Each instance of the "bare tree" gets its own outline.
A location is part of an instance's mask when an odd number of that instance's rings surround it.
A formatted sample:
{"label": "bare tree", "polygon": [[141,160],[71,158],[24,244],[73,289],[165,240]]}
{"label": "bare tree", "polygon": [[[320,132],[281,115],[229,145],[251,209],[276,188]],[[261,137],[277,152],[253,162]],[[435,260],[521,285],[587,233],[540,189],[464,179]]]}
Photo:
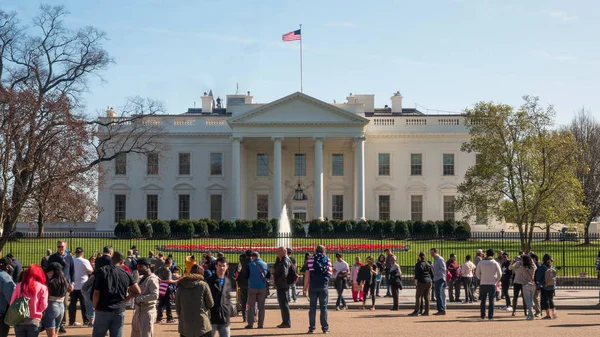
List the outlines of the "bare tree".
{"label": "bare tree", "polygon": [[575,116],[568,128],[578,144],[577,160],[580,164],[577,171],[577,176],[582,185],[584,194],[584,204],[588,211],[585,221],[584,232],[585,244],[590,244],[589,229],[591,222],[600,216],[600,123],[594,119],[590,111],[581,109]]}
{"label": "bare tree", "polygon": [[[87,89],[86,84],[90,76],[99,76],[113,61],[102,45],[106,34],[92,27],[85,27],[74,31],[64,27],[63,20],[68,13],[63,6],[48,6],[42,5],[38,15],[27,30],[18,23],[16,14],[0,12],[0,154],[0,251],[7,241],[23,209],[31,200],[47,191],[64,188],[73,188],[78,176],[84,174],[103,161],[113,160],[119,153],[156,151],[160,146],[160,126],[147,122],[146,116],[162,112],[162,106],[155,101],[136,98],[130,99],[122,110],[120,117],[88,120],[82,112],[81,94]],[[39,35],[27,35],[31,31],[37,31]]]}

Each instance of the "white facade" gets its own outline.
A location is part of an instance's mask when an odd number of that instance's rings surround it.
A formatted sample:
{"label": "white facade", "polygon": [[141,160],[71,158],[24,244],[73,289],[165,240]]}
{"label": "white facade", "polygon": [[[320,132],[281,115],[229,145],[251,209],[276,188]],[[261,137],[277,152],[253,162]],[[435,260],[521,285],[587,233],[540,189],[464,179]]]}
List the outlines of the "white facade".
{"label": "white facade", "polygon": [[[467,169],[475,163],[475,156],[460,151],[461,144],[469,139],[462,115],[425,115],[413,109],[402,109],[402,96],[398,93],[391,98],[391,108],[375,109],[373,95],[350,95],[346,104],[329,104],[301,93],[295,93],[268,104],[255,104],[251,95],[232,95],[227,97],[228,108],[215,108],[212,96],[203,95],[202,109],[190,109],[186,114],[149,117],[152,123],[160,124],[165,130],[165,150],[158,154],[158,174],[148,175],[149,158],[145,155],[128,154],[125,162],[104,162],[105,182],[99,192],[99,213],[98,230],[112,230],[118,218],[141,219],[156,217],[160,219],[198,218],[253,219],[260,217],[279,217],[283,205],[287,204],[288,216],[306,218],[381,219],[403,220],[419,218],[423,220],[441,220],[453,216],[449,204]],[[307,200],[293,200],[298,183],[303,190]],[[188,155],[190,164],[188,173],[186,161]]]}

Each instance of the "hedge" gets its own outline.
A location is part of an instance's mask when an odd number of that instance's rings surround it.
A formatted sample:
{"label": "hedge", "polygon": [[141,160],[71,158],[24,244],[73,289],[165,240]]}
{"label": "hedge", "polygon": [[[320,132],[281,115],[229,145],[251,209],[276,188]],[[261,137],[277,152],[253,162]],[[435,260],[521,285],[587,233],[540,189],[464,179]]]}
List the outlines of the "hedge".
{"label": "hedge", "polygon": [[[242,234],[265,235],[278,233],[278,219],[257,219],[253,220],[239,219],[234,222],[224,219],[217,221],[210,219],[186,220],[138,220],[128,219],[120,221],[114,229],[115,237],[131,238],[146,237],[163,238],[172,236],[189,237],[193,236],[202,237],[219,234],[227,235]],[[308,226],[308,234],[314,237],[337,234],[344,235],[379,235],[387,237],[400,239],[411,238],[426,238],[449,237],[467,239],[471,237],[471,226],[465,222],[452,220],[444,221],[420,221],[362,220],[358,221],[352,220],[328,220],[312,219]],[[294,236],[305,236],[305,224],[299,219],[290,219],[290,228]]]}

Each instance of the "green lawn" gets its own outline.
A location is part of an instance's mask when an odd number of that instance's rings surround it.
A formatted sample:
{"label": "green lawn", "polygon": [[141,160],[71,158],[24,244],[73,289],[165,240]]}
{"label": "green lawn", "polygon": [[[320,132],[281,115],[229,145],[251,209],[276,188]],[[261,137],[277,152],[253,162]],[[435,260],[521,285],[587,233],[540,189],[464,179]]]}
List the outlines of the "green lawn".
{"label": "green lawn", "polygon": [[[338,238],[305,238],[301,239],[291,239],[297,260],[301,261],[305,252],[312,252],[317,244],[322,244],[332,249],[328,252],[331,257],[338,251],[345,255],[345,260],[351,264],[356,256],[360,256],[363,260],[369,255],[376,257],[383,252],[383,247],[404,246],[410,248],[406,251],[396,252],[400,265],[407,274],[411,274],[411,268],[415,263],[418,253],[436,247],[446,259],[452,253],[457,254],[458,260],[462,262],[467,254],[474,256],[477,249],[504,249],[512,256],[520,251],[520,243],[516,240],[473,240],[466,241],[444,240],[405,240]],[[84,247],[86,258],[96,251],[100,251],[104,245],[110,244],[118,251],[126,252],[132,245],[136,245],[141,254],[146,256],[150,250],[156,252],[172,253],[177,263],[182,264],[186,255],[193,253],[200,256],[206,245],[210,245],[209,249],[215,254],[222,249],[230,261],[237,262],[240,252],[250,247],[262,252],[262,258],[268,262],[274,262],[275,256],[273,249],[276,245],[277,240],[272,238],[250,238],[228,239],[209,238],[148,240],[144,239],[84,238],[67,238],[68,247],[73,250],[77,247]],[[581,246],[579,242],[535,241],[532,248],[540,257],[547,252],[554,257],[556,266],[561,267],[560,276],[579,276],[583,271],[589,276],[595,276],[595,263],[600,245],[600,241],[593,242],[591,246]],[[29,238],[7,243],[4,253],[11,252],[26,265],[33,263],[40,263],[46,249],[56,250],[56,238]],[[180,251],[162,250],[163,245],[176,245]],[[347,251],[350,245],[362,245],[359,251]],[[237,251],[232,251],[230,247],[236,247]]]}

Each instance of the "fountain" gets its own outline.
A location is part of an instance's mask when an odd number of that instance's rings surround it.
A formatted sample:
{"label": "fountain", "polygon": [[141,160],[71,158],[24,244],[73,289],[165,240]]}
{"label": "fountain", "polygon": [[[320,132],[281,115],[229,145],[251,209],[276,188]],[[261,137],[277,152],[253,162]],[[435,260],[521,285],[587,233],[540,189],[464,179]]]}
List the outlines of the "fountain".
{"label": "fountain", "polygon": [[291,234],[291,228],[287,212],[287,207],[285,203],[280,213],[278,230],[277,234],[276,247],[280,247],[282,246],[287,248],[291,248],[292,243]]}

